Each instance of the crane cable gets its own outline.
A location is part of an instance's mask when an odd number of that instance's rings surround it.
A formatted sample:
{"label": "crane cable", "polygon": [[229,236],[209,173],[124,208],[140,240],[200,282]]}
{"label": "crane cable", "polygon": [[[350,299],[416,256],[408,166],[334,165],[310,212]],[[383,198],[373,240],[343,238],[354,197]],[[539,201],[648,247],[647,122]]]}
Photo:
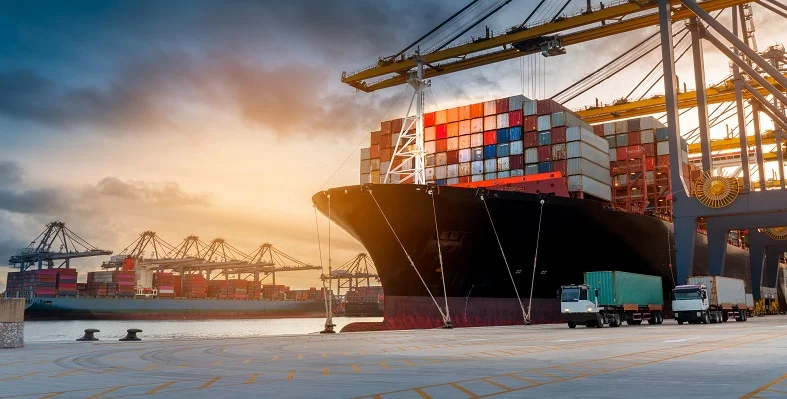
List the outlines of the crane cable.
{"label": "crane cable", "polygon": [[370,188],[368,191],[375,203],[389,228],[393,234],[406,256],[410,264],[418,276],[424,287],[435,305],[443,320],[446,320],[446,316],[442,309],[439,305],[425,281],[416,267],[412,259],[390,223],[373,193]]}
{"label": "crane cable", "polygon": [[[314,211],[315,217],[315,222],[317,234],[319,256],[322,276],[326,275],[325,274],[323,261],[321,247],[320,231],[319,227],[317,210],[316,205],[313,204]],[[326,316],[329,312],[327,293],[328,289],[326,289],[325,279],[321,279],[322,281],[323,288],[325,291],[324,296],[323,294]],[[330,276],[328,276],[329,280],[330,282]]]}
{"label": "crane cable", "polygon": [[440,236],[437,219],[435,202],[434,195],[434,189],[430,189],[430,193],[432,201],[433,214],[434,218],[438,252],[438,256],[440,267],[440,271],[443,290],[445,302],[445,310],[444,323],[445,327],[451,327],[452,323],[450,317],[450,313],[448,303],[447,291],[445,281],[445,272],[440,241]]}
{"label": "crane cable", "polygon": [[541,225],[542,225],[543,208],[546,201],[542,198],[540,200],[540,210],[538,227],[536,243],[531,281],[530,294],[528,306],[527,316],[526,323],[530,324],[531,319],[532,301],[534,285],[535,273],[537,265],[537,259],[540,240]]}
{"label": "crane cable", "polygon": [[[494,233],[502,255],[503,259],[514,289],[523,317],[525,324],[529,324],[529,314],[525,310],[512,274],[503,248],[500,240],[494,223],[486,201],[484,195],[481,195],[480,198],[483,203],[487,213]],[[532,297],[532,289],[531,291],[531,299]],[[539,228],[540,231],[540,225]]]}

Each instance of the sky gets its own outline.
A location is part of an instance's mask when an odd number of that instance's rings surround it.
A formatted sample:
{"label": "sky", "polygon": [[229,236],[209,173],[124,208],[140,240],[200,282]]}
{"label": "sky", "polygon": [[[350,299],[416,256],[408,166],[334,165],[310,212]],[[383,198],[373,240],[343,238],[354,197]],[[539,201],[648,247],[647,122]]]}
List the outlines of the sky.
{"label": "sky", "polygon": [[[417,0],[279,1],[141,1],[19,2],[4,4],[0,21],[0,292],[4,287],[7,258],[35,238],[49,221],[60,220],[91,244],[118,253],[147,229],[174,245],[193,233],[206,242],[219,236],[248,253],[265,241],[305,262],[319,265],[328,247],[318,245],[311,196],[325,187],[358,184],[358,147],[366,146],[369,132],[377,129],[380,121],[402,116],[411,93],[403,86],[366,94],[340,83],[341,74],[374,63],[379,57],[395,53],[465,5],[459,0],[422,2]],[[538,55],[528,57],[525,66],[540,58],[543,72],[536,76],[517,59],[433,79],[427,111],[520,94],[533,98],[550,96],[616,56],[655,30],[647,29],[569,48],[567,55],[545,59]],[[616,77],[567,104],[573,108],[617,100],[661,58],[656,51]],[[497,31],[521,23],[536,2],[515,0],[466,35],[479,35],[486,25]],[[787,42],[782,20],[754,5],[759,47]],[[343,263],[364,250],[354,239],[335,228],[331,246],[334,265]],[[707,81],[714,82],[729,73],[727,61],[706,44]],[[319,271],[277,276],[283,283],[302,288],[319,285]],[[96,270],[105,257],[75,262],[80,271]],[[678,64],[678,76],[690,77],[690,56]],[[557,0],[548,1],[540,19],[559,8]],[[327,233],[326,218],[318,217],[323,239]],[[681,128],[690,129],[692,112],[687,114]],[[573,1],[566,11],[577,10],[583,2]],[[542,89],[532,90],[529,83],[536,80]],[[729,26],[729,12],[720,17]]]}

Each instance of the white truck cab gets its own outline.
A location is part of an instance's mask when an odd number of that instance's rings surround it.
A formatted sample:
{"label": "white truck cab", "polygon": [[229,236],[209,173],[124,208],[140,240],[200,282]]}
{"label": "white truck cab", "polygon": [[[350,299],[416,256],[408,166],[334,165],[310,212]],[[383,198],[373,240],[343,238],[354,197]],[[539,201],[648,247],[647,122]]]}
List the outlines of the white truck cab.
{"label": "white truck cab", "polygon": [[559,291],[559,295],[561,303],[561,313],[563,317],[567,321],[570,328],[574,328],[578,324],[583,324],[587,326],[603,327],[605,321],[604,316],[600,314],[600,309],[598,305],[598,290],[591,289],[589,285],[584,284],[582,285],[576,285],[562,286]]}
{"label": "white truck cab", "polygon": [[700,322],[706,324],[710,322],[710,318],[708,313],[709,307],[707,289],[705,285],[682,285],[674,288],[672,292],[672,307],[675,318],[679,324],[686,322],[693,324]]}

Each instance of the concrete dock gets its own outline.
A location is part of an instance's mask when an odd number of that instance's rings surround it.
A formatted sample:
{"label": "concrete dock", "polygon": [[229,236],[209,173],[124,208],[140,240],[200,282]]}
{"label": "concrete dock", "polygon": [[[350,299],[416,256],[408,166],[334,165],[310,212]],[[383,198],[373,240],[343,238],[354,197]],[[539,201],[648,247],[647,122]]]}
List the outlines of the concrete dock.
{"label": "concrete dock", "polygon": [[0,350],[0,398],[112,398],[140,396],[158,398],[236,397],[311,398],[435,398],[608,397],[787,398],[787,316],[771,316],[721,324],[678,326],[672,319],[662,325],[567,329],[566,325],[551,325],[310,335],[211,340],[181,340],[126,342],[97,334],[102,342],[28,343],[25,348]]}

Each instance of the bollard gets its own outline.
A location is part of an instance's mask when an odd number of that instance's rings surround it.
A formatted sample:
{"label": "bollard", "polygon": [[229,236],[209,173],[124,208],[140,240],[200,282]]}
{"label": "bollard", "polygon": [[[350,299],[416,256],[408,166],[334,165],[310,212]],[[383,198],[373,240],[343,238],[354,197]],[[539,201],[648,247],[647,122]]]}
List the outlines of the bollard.
{"label": "bollard", "polygon": [[141,341],[141,339],[135,335],[143,330],[139,329],[132,328],[127,330],[127,335],[123,338],[122,338],[118,341]]}
{"label": "bollard", "polygon": [[24,322],[25,299],[21,298],[0,298],[0,348],[20,348],[24,346],[24,336],[23,332]]}
{"label": "bollard", "polygon": [[84,331],[85,333],[83,337],[77,339],[76,341],[98,341],[99,339],[94,336],[95,333],[100,332],[100,330],[90,328],[92,329],[85,329]]}

